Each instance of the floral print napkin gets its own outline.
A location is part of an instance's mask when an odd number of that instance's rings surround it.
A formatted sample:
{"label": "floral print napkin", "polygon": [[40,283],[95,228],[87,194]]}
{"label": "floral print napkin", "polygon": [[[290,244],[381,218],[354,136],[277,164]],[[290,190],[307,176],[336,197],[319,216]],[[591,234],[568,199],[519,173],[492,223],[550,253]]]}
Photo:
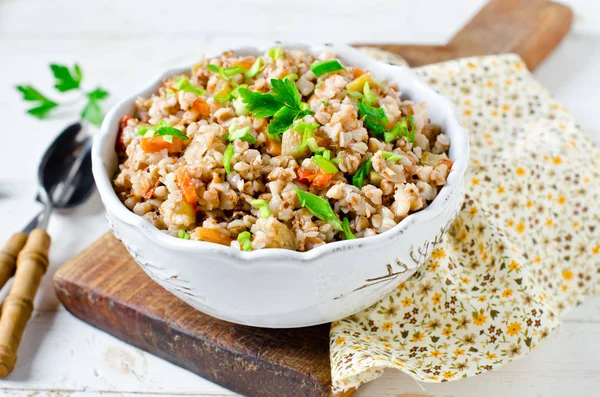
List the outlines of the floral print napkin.
{"label": "floral print napkin", "polygon": [[423,382],[443,382],[467,377],[490,371],[527,354],[560,325],[558,316],[600,289],[600,154],[589,135],[582,131],[573,119],[530,74],[519,56],[509,54],[456,60],[415,69],[418,75],[457,105],[464,127],[470,132],[471,158],[466,177],[467,198],[461,213],[425,264],[393,293],[368,309],[332,324],[330,344],[333,385],[336,390],[355,388],[378,377],[388,368],[396,368]]}

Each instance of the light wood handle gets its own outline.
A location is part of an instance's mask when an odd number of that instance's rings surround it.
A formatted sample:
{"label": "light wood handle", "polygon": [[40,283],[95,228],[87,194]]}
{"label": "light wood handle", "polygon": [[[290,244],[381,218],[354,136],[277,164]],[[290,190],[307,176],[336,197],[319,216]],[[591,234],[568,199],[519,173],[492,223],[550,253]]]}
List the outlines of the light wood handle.
{"label": "light wood handle", "polygon": [[6,283],[15,273],[17,256],[27,241],[27,234],[18,232],[11,237],[8,242],[0,252],[0,290]]}
{"label": "light wood handle", "polygon": [[0,320],[0,378],[4,378],[12,372],[17,358],[16,353],[27,322],[33,312],[33,301],[42,277],[48,268],[48,252],[50,244],[50,237],[44,230],[35,229],[30,234],[24,247],[18,256],[17,261],[15,278],[8,295],[3,304]]}

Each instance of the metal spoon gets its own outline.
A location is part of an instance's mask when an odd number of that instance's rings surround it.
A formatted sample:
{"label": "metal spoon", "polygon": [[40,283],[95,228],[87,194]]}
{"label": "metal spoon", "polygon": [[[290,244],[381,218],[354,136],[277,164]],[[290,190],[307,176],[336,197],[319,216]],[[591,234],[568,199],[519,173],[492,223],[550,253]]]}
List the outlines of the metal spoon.
{"label": "metal spoon", "polygon": [[33,309],[33,300],[41,279],[48,266],[48,251],[50,244],[50,236],[45,232],[51,212],[55,209],[67,210],[83,203],[88,199],[94,188],[93,178],[91,172],[91,160],[90,153],[92,138],[87,128],[79,122],[66,128],[47,149],[41,160],[38,171],[38,193],[37,200],[44,204],[44,209],[31,220],[21,233],[15,233],[0,254],[0,289],[15,272],[15,279],[8,296],[4,301],[0,324],[0,377],[6,377],[12,370],[16,361],[16,352],[26,324]]}

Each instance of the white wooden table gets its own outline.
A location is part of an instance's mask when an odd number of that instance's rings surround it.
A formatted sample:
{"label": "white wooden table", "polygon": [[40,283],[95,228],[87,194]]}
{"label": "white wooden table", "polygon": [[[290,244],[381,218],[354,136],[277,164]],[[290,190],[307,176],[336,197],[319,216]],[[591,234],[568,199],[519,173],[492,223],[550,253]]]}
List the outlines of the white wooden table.
{"label": "white wooden table", "polygon": [[[15,84],[30,82],[47,92],[52,92],[48,62],[80,63],[84,69],[86,85],[92,88],[99,83],[111,92],[113,101],[139,87],[154,74],[171,65],[191,63],[203,53],[209,54],[231,45],[281,39],[304,41],[442,43],[479,9],[485,0],[372,1],[327,0],[187,1],[112,0],[108,1],[28,0],[0,0],[0,175],[0,243],[25,223],[38,207],[33,201],[37,161],[47,145],[65,124],[73,120],[76,113],[64,110],[50,121],[40,122],[25,115]],[[56,301],[51,284],[52,273],[64,262],[88,245],[106,230],[99,202],[97,197],[73,216],[54,215],[49,226],[54,241],[51,253],[51,267],[37,296],[36,310],[23,338],[16,368],[9,378],[0,381],[0,394],[4,396],[129,396],[149,395],[172,396],[187,395],[221,397],[235,394],[99,331],[75,319]],[[591,396],[600,394],[600,299],[594,297],[568,315],[561,330],[530,355],[495,372],[445,384],[419,386],[406,375],[390,371],[380,379],[361,388],[357,396],[383,397],[406,396],[416,393],[440,396]],[[574,30],[535,74],[576,117],[581,124],[600,144],[600,127],[596,123],[600,94],[600,3],[596,0],[568,1],[576,13]],[[424,24],[421,15],[428,15]]]}

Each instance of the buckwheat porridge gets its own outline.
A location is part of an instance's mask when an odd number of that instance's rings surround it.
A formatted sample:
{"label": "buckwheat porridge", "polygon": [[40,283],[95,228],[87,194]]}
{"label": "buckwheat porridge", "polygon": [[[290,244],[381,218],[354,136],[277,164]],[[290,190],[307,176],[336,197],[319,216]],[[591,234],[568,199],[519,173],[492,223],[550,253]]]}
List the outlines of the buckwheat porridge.
{"label": "buckwheat porridge", "polygon": [[165,79],[155,95],[137,100],[135,112],[123,118],[116,144],[121,163],[114,180],[114,187],[124,205],[163,231],[179,238],[212,242],[248,251],[266,248],[280,248],[303,251],[334,241],[372,236],[389,230],[408,215],[427,207],[445,183],[453,163],[447,156],[450,142],[439,127],[430,123],[426,105],[400,99],[401,87],[380,81],[368,71],[344,64],[331,53],[322,54],[319,58],[305,51],[285,51],[279,46],[258,57],[237,56],[234,52],[224,52],[220,58],[204,59],[187,74]]}

